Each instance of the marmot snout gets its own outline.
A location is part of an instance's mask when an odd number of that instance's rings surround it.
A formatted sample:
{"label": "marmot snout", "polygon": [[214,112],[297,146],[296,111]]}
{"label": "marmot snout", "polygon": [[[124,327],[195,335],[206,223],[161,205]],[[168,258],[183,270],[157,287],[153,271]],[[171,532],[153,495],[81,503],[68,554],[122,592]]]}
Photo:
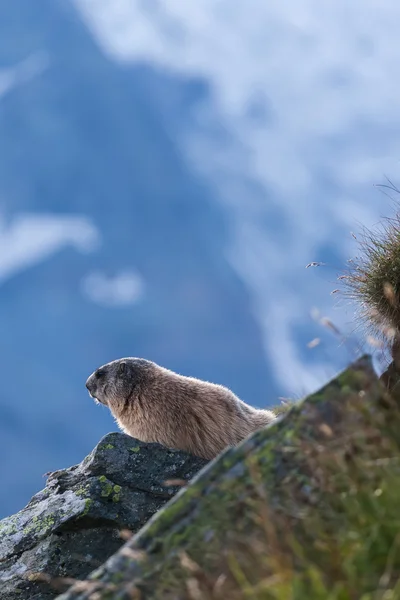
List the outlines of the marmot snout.
{"label": "marmot snout", "polygon": [[123,358],[109,363],[99,368],[87,379],[86,386],[91,396],[103,404],[109,407],[119,426],[124,432],[144,442],[157,442],[167,447],[182,450],[209,459],[213,458],[226,447],[235,445],[250,434],[275,420],[276,416],[270,410],[258,410],[246,404],[226,387],[189,377],[182,376],[162,367],[151,361],[139,358]]}

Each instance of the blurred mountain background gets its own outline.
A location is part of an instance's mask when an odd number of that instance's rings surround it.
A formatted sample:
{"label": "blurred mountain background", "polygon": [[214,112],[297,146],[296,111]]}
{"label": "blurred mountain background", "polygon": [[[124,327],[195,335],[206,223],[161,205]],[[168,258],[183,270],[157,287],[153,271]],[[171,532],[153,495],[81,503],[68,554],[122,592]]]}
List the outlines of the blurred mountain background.
{"label": "blurred mountain background", "polygon": [[[372,186],[399,175],[400,138],[399,85],[393,74],[400,58],[397,29],[400,6],[393,0],[380,7],[373,0],[316,4],[313,0],[265,3],[200,0],[194,4],[176,0],[1,0],[0,7],[0,335],[1,343],[0,434],[2,442],[0,518],[18,510],[44,485],[43,473],[80,462],[102,435],[117,428],[107,410],[94,405],[84,386],[87,375],[103,363],[122,356],[143,356],[179,372],[224,384],[256,407],[276,404],[278,396],[300,396],[317,388],[353,357],[357,343],[343,345],[317,322],[316,313],[329,318],[349,335],[354,328],[354,307],[329,294],[337,285],[336,278],[357,248],[351,233],[391,212],[393,201]],[[323,261],[326,266],[304,270],[311,261]],[[316,348],[306,346],[315,336],[322,340]]]}

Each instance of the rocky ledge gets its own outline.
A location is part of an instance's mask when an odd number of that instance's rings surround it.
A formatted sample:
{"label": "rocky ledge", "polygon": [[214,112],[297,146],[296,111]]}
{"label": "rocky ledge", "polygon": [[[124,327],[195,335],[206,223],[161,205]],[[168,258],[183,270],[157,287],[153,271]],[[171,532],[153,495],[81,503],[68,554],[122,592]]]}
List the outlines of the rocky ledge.
{"label": "rocky ledge", "polygon": [[204,460],[154,444],[145,444],[129,436],[119,433],[112,433],[105,436],[90,454],[78,465],[49,474],[46,487],[34,496],[26,507],[17,514],[0,521],[0,596],[2,600],[45,600],[54,598],[60,586],[66,586],[72,578],[83,579],[96,567],[100,565],[124,543],[120,533],[123,529],[135,532],[181,488],[180,482],[186,482],[206,464]]}

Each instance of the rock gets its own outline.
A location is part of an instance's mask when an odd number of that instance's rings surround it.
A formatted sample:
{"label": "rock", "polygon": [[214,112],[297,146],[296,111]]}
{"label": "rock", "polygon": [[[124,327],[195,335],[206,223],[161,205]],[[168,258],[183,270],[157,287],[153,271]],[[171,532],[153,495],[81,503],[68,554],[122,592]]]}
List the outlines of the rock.
{"label": "rock", "polygon": [[146,444],[122,433],[112,433],[105,436],[95,448],[79,465],[52,473],[48,477],[46,488],[34,496],[26,507],[17,514],[0,521],[0,596],[2,600],[44,600],[54,598],[56,592],[53,586],[42,580],[36,580],[35,573],[56,577],[83,578],[96,567],[100,565],[124,543],[119,534],[122,528],[135,532],[180,489],[180,485],[164,485],[167,480],[190,480],[207,462],[179,451],[169,450],[157,444]]}
{"label": "rock", "polygon": [[384,590],[397,590],[400,565],[398,498],[400,486],[400,415],[398,403],[386,393],[374,372],[369,359],[364,357],[318,392],[298,403],[276,423],[256,433],[236,447],[227,450],[203,470],[147,523],[140,531],[99,568],[93,571],[87,581],[73,586],[57,600],[127,600],[131,598],[174,600],[201,598],[313,598],[376,597],[398,597],[395,591],[387,595]]}

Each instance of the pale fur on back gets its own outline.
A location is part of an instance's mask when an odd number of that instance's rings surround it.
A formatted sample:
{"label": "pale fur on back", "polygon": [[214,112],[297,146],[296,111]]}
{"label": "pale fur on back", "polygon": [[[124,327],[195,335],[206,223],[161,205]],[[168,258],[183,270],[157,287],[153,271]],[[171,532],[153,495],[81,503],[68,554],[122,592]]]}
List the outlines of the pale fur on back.
{"label": "pale fur on back", "polygon": [[[189,377],[183,376],[143,359],[119,359],[99,369],[110,367],[104,378],[106,393],[99,400],[108,405],[120,428],[126,433],[144,442],[157,442],[169,448],[180,449],[207,459],[212,459],[228,446],[233,446],[255,431],[271,423],[276,417],[272,411],[255,409],[245,403],[226,387]],[[135,384],[133,392],[129,393],[128,381],[124,381],[123,386],[117,377],[130,379],[128,374],[118,375],[118,362],[136,360],[146,363],[142,380]]]}

